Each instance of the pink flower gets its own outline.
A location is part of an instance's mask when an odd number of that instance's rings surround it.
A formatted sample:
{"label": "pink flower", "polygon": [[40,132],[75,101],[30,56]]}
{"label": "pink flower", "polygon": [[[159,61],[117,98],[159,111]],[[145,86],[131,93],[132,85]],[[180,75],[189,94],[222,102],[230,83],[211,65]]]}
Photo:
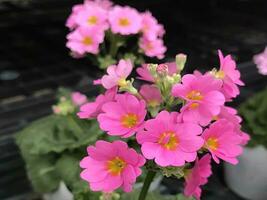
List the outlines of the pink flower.
{"label": "pink flower", "polygon": [[77,106],[80,106],[87,102],[87,97],[83,94],[79,92],[73,92],[71,95],[72,102]]}
{"label": "pink flower", "polygon": [[150,40],[144,37],[142,37],[139,42],[139,46],[144,52],[146,56],[151,57],[158,57],[156,58],[160,59],[164,58],[164,54],[166,51],[167,50],[165,46],[164,45],[163,40],[158,38],[153,40]]}
{"label": "pink flower", "polygon": [[130,74],[133,68],[133,66],[130,60],[125,60],[121,59],[118,64],[116,67],[116,65],[112,65],[107,68],[107,71],[108,75],[104,75],[101,80],[102,85],[107,89],[109,89],[113,87],[118,85],[121,86],[125,86],[126,82],[126,79]]}
{"label": "pink flower", "polygon": [[85,6],[83,10],[80,11],[77,15],[76,19],[76,23],[81,26],[90,27],[96,27],[102,31],[108,29],[108,21],[107,23],[108,14],[106,10],[97,5],[93,5],[89,4],[90,5]]}
{"label": "pink flower", "polygon": [[219,163],[219,158],[223,160],[232,164],[237,164],[238,162],[237,158],[236,157],[240,155],[242,152],[240,136],[236,133],[235,128],[235,126],[230,122],[224,119],[220,119],[212,124],[203,132],[202,136],[205,141],[205,148],[209,150],[213,158],[216,163]]}
{"label": "pink flower", "polygon": [[96,191],[111,192],[121,187],[126,192],[130,192],[134,183],[136,182],[136,178],[141,175],[142,172],[140,168],[145,164],[145,159],[133,149],[128,147],[126,143],[122,141],[115,141],[111,143],[101,140],[97,141],[95,146],[90,146],[87,148],[88,156],[83,158],[79,165],[84,169],[80,174],[81,178],[88,182],[91,190]]}
{"label": "pink flower", "polygon": [[172,89],[172,95],[184,99],[186,102],[186,104],[181,110],[183,116],[182,117],[184,121],[189,122],[199,123],[199,124],[204,126],[208,124],[212,119],[212,117],[219,114],[221,106],[224,104],[225,100],[224,95],[220,91],[222,84],[221,80],[217,80],[208,74],[206,75],[200,75],[198,76],[190,74],[182,76],[182,83],[176,84]]}
{"label": "pink flower", "polygon": [[149,40],[153,40],[157,39],[158,36],[162,37],[164,33],[164,28],[159,24],[158,23],[157,19],[153,17],[151,13],[149,11],[145,11],[147,12],[141,14],[142,18],[142,31],[144,35],[144,37],[148,38]]}
{"label": "pink flower", "polygon": [[85,5],[88,6],[98,6],[102,8],[103,9],[108,10],[112,8],[113,4],[111,1],[107,0],[85,0]]}
{"label": "pink flower", "polygon": [[260,74],[265,75],[267,75],[267,46],[264,51],[262,53],[255,55],[254,54],[253,60],[255,64],[256,64]]}
{"label": "pink flower", "polygon": [[[142,80],[144,80],[150,82],[155,82],[154,78],[152,76],[149,71],[148,66],[148,64],[143,64],[142,67],[137,68],[136,70],[139,76],[138,78]],[[178,73],[178,69],[175,63],[176,62],[170,62],[168,63],[163,63],[163,64],[168,66],[168,75],[172,76],[173,74]]]}
{"label": "pink flower", "polygon": [[123,7],[119,6],[114,6],[109,13],[109,20],[111,27],[111,31],[114,33],[118,33],[122,35],[137,34],[141,29],[141,17],[137,10],[127,6]]}
{"label": "pink flower", "polygon": [[79,27],[74,31],[68,34],[67,37],[68,41],[66,45],[69,48],[73,51],[78,53],[79,54],[89,53],[96,54],[99,52],[99,44],[103,42],[104,38],[104,32],[101,30],[97,28]]}
{"label": "pink flower", "polygon": [[201,148],[204,142],[202,138],[198,135],[202,133],[202,128],[196,124],[190,123],[175,123],[174,114],[171,114],[166,111],[163,111],[158,114],[156,118],[146,121],[144,128],[145,130],[139,131],[136,137],[138,143],[142,145],[141,150],[145,158],[150,159],[154,159],[157,164],[163,167],[168,166],[183,166],[185,163],[185,161],[190,162],[194,161],[197,155],[197,151]]}
{"label": "pink flower", "polygon": [[107,132],[109,135],[118,136],[125,138],[129,137],[135,134],[138,130],[142,128],[146,114],[145,105],[146,107],[145,101],[139,100],[134,96],[129,94],[121,94],[116,96],[115,102],[109,102],[103,105],[102,110],[104,112],[97,117],[101,129]]}
{"label": "pink flower", "polygon": [[103,104],[113,101],[117,92],[117,88],[115,86],[114,88],[107,90],[104,95],[102,94],[97,97],[95,101],[96,102],[90,102],[85,104],[80,107],[80,112],[77,113],[78,117],[82,119],[89,119],[96,118],[99,114],[103,112],[102,109]]}
{"label": "pink flower", "polygon": [[147,84],[143,84],[145,85],[142,85],[139,93],[140,93],[143,98],[144,98],[147,103],[147,105],[151,107],[155,107],[160,105],[162,101],[161,94],[159,90],[156,86]]}
{"label": "pink flower", "polygon": [[199,161],[198,157],[196,160],[195,165],[192,169],[190,169],[188,173],[185,177],[185,184],[184,195],[188,197],[193,196],[198,200],[200,200],[201,193],[201,189],[200,186],[206,184],[208,181],[208,177],[212,174],[211,167],[211,158],[209,154],[204,155]]}
{"label": "pink flower", "polygon": [[80,12],[84,9],[84,5],[83,4],[80,4],[73,6],[71,15],[68,18],[66,22],[66,26],[70,29],[74,29],[75,28],[78,26],[76,18],[77,18],[77,16],[79,13]]}
{"label": "pink flower", "polygon": [[238,85],[243,86],[244,84],[240,79],[240,73],[236,68],[236,62],[232,59],[231,55],[227,55],[225,58],[220,50],[218,50],[220,62],[220,67],[219,71],[215,72],[214,75],[217,79],[219,79],[223,81],[223,84],[222,91],[228,101],[229,100],[237,96],[240,92],[238,86]]}
{"label": "pink flower", "polygon": [[222,119],[226,119],[229,122],[233,124],[235,128],[235,132],[239,135],[241,142],[242,145],[246,145],[250,139],[250,136],[246,133],[242,131],[241,130],[241,126],[240,124],[242,121],[241,117],[237,115],[237,110],[236,110],[233,108],[226,106],[222,106],[221,109],[220,113],[216,116],[213,118],[216,120]]}

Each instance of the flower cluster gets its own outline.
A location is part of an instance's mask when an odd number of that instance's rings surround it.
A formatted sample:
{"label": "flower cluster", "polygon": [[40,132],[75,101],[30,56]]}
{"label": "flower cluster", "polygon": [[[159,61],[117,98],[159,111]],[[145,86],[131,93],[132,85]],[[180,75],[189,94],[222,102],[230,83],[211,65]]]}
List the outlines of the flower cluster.
{"label": "flower cluster", "polygon": [[66,115],[73,113],[81,106],[87,102],[87,98],[86,95],[76,91],[77,92],[73,92],[70,94],[60,96],[59,101],[57,104],[52,106],[52,107],[54,114],[61,115],[65,116]]}
{"label": "flower cluster", "polygon": [[[154,171],[161,171],[165,175],[171,172],[169,168],[180,172],[185,180],[185,187],[184,194],[200,199],[202,185],[206,184],[211,173],[211,159],[218,163],[222,160],[234,164],[238,163],[237,157],[242,153],[242,147],[248,142],[249,138],[247,134],[241,131],[240,120],[236,110],[225,105],[239,94],[238,85],[243,85],[235,62],[230,55],[224,57],[221,51],[219,52],[220,67],[203,74],[197,71],[192,74],[181,75],[187,57],[183,54],[176,55],[176,62],[160,64],[148,64],[137,68],[138,77],[143,84],[137,89],[134,84],[134,79],[127,80],[132,71],[132,63],[128,60],[120,60],[118,64],[109,66],[106,74],[97,82],[107,89],[105,93],[98,96],[94,102],[87,103],[81,106],[78,116],[83,119],[97,118],[100,128],[109,135],[133,140],[137,142],[134,150],[121,140],[111,140],[114,142],[97,141],[95,146],[88,146],[88,156],[83,159],[80,165],[84,170],[81,174],[82,179],[88,181],[93,191],[111,192],[121,187],[126,192],[131,191],[136,179],[141,173],[141,168],[147,161],[151,171],[151,164]],[[148,37],[153,37],[148,33]]]}
{"label": "flower cluster", "polygon": [[[119,47],[123,46],[123,38],[128,38],[133,35],[136,35],[139,39],[138,43],[140,51],[149,57],[156,57],[160,59],[163,58],[166,50],[162,38],[164,35],[165,31],[163,27],[152,15],[149,11],[142,13],[131,7],[125,6],[114,5],[108,0],[85,0],[83,4],[75,5],[72,10],[71,14],[67,20],[66,25],[71,31],[67,37],[67,47],[72,51],[72,55],[76,57],[81,57],[86,55],[87,53],[92,54],[99,54],[102,49],[110,47],[110,56],[115,57]],[[108,45],[106,42],[108,40]]]}

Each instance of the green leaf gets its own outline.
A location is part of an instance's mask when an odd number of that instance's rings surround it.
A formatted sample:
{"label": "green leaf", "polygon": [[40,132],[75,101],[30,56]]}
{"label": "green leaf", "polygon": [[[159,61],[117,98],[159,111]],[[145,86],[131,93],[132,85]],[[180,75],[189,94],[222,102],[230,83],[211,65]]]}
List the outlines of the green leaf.
{"label": "green leaf", "polygon": [[62,157],[59,158],[55,166],[56,171],[58,175],[65,184],[72,188],[76,182],[78,182],[81,180],[80,177],[81,168],[79,167],[79,163],[81,159],[79,156],[70,154],[63,154]]}
{"label": "green leaf", "polygon": [[52,156],[46,156],[40,157],[38,156],[34,157],[32,155],[30,159],[26,159],[26,166],[28,175],[31,181],[33,187],[36,192],[43,193],[50,192],[57,189],[59,185],[60,179],[55,169],[55,158]]}
{"label": "green leaf", "polygon": [[102,131],[100,130],[96,121],[83,121],[79,119],[75,116],[67,115],[69,116],[60,116],[52,115],[41,119],[34,122],[19,133],[18,133],[16,137],[18,145],[22,151],[26,151],[32,154],[37,155],[41,155],[51,153],[60,153],[67,150],[73,150],[79,148],[85,147],[93,143],[102,135]]}
{"label": "green leaf", "polygon": [[267,88],[263,91],[258,93],[252,97],[250,98],[240,106],[239,111],[243,119],[243,126],[245,131],[250,134],[251,138],[249,145],[251,146],[260,145],[264,145],[267,149],[267,100]]}

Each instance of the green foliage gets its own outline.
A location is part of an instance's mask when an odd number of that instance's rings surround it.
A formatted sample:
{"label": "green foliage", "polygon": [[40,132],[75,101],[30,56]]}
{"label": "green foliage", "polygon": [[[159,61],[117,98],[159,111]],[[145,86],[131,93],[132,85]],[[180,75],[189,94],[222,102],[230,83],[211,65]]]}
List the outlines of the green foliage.
{"label": "green foliage", "polygon": [[250,134],[251,138],[251,139],[249,143],[250,146],[262,145],[266,147],[267,149],[267,89],[265,89],[265,90],[261,92],[250,98],[240,106],[239,111],[239,112],[244,120],[243,122],[243,126],[246,132]]}
{"label": "green foliage", "polygon": [[[78,177],[81,170],[79,166],[79,162],[86,153],[86,146],[95,143],[95,141],[103,136],[102,132],[98,127],[97,121],[84,121],[80,120],[74,115],[63,116],[55,115],[50,115],[34,122],[16,135],[16,142],[20,149],[23,157],[26,163],[27,172],[29,177],[36,192],[43,193],[50,192],[57,189],[60,181],[65,182],[68,187],[78,193],[89,186]],[[89,193],[91,192],[87,189]]]}

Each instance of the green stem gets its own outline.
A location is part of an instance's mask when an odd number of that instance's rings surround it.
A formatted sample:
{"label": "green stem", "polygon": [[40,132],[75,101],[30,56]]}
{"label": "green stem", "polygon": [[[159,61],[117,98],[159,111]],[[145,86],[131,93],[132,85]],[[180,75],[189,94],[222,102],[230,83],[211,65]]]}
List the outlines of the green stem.
{"label": "green stem", "polygon": [[73,130],[73,131],[76,137],[79,138],[83,136],[83,133],[84,131],[73,117],[74,116],[67,116],[67,118],[70,125],[71,123],[71,127],[75,128]]}
{"label": "green stem", "polygon": [[117,37],[116,35],[111,33],[110,36],[110,44],[111,42],[110,47],[110,54],[112,58],[115,58],[116,55],[118,50]]}
{"label": "green stem", "polygon": [[142,188],[141,192],[140,192],[138,200],[145,200],[149,189],[150,185],[154,178],[156,174],[156,172],[154,171],[148,171],[147,175],[146,176],[145,181]]}

